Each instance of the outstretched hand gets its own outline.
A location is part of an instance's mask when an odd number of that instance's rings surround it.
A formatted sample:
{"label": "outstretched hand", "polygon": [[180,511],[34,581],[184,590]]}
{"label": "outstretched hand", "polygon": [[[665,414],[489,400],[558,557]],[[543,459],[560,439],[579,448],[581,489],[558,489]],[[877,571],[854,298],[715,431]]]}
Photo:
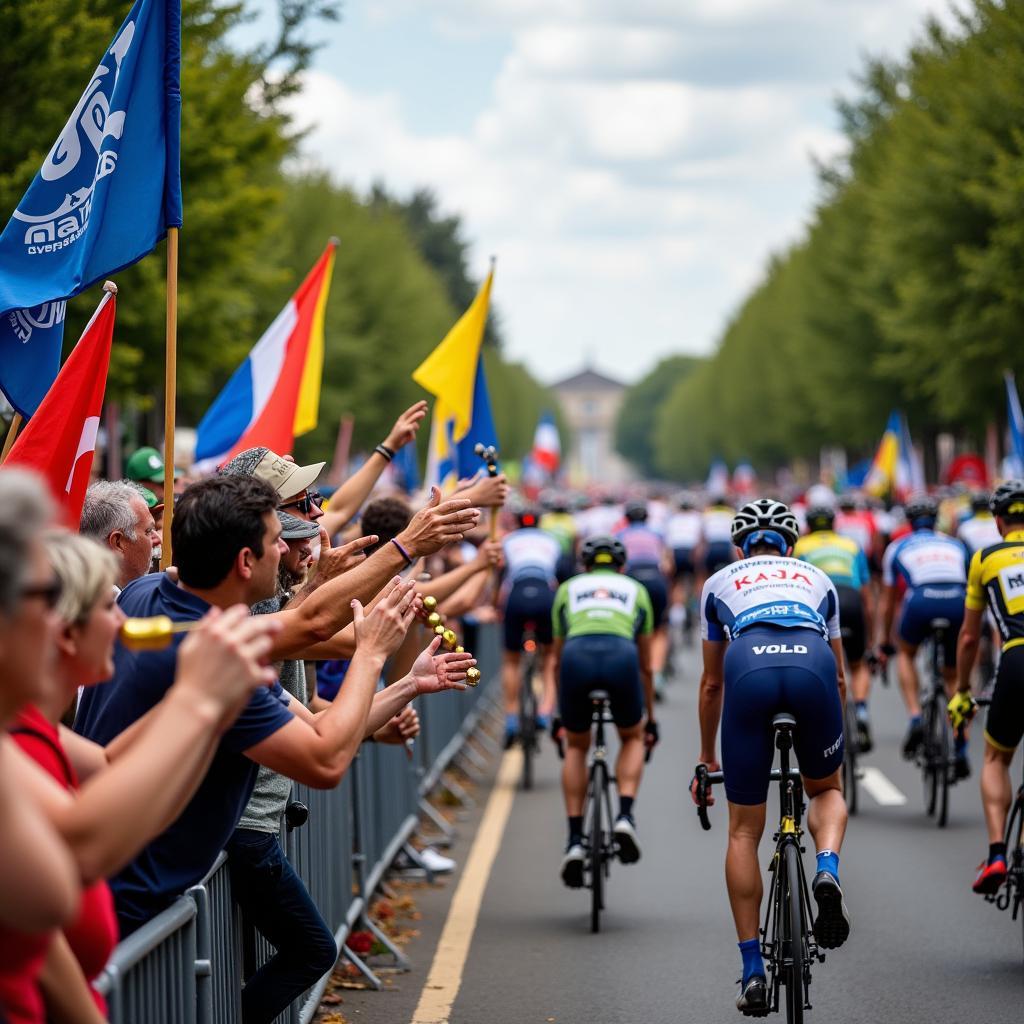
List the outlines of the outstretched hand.
{"label": "outstretched hand", "polygon": [[419,428],[428,411],[428,405],[425,399],[417,402],[401,414],[396,421],[384,443],[387,447],[396,452],[415,438]]}
{"label": "outstretched hand", "polygon": [[467,670],[476,665],[476,660],[467,652],[458,653],[454,652],[437,653],[442,641],[440,637],[435,637],[425,650],[418,656],[410,671],[410,676],[419,695],[441,692],[450,689],[463,690],[467,688],[465,682]]}
{"label": "outstretched hand", "polygon": [[449,544],[461,541],[479,522],[480,510],[472,507],[467,499],[456,498],[441,502],[441,491],[436,486],[431,488],[430,498],[426,506],[416,513],[408,525],[396,538],[405,550],[415,557],[432,554]]}
{"label": "outstretched hand", "polygon": [[400,577],[395,577],[385,590],[383,597],[369,614],[365,614],[361,601],[352,600],[353,620],[357,651],[387,658],[401,646],[413,618],[414,580],[402,581]]}

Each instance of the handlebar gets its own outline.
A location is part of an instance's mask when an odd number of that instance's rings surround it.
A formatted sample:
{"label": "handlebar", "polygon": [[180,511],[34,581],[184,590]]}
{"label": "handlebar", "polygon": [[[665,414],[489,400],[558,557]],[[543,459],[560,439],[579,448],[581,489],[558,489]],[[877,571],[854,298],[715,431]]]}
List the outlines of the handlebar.
{"label": "handlebar", "polygon": [[[709,789],[711,785],[724,782],[724,775],[722,771],[710,772],[705,764],[698,764],[695,769],[695,777],[697,785],[697,812],[703,830],[707,831],[711,829],[711,823],[707,813]],[[770,773],[770,781],[777,782],[782,780],[782,769],[773,768]],[[788,778],[799,780],[801,775],[798,769],[790,768]]]}

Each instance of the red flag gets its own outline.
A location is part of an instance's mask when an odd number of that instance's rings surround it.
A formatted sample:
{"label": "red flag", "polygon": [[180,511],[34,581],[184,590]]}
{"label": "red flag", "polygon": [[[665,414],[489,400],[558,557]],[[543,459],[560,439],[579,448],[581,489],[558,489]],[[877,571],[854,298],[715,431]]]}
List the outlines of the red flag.
{"label": "red flag", "polygon": [[108,370],[116,308],[116,287],[109,281],[104,286],[105,293],[81,337],[34,414],[12,448],[4,465],[17,465],[34,470],[44,477],[61,508],[64,521],[69,528],[77,531],[86,490],[89,483]]}

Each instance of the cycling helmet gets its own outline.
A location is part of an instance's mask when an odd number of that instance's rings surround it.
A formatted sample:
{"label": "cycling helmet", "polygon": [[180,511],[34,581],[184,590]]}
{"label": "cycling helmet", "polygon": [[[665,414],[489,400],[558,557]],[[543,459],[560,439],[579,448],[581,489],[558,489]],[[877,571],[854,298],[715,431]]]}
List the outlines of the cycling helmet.
{"label": "cycling helmet", "polygon": [[839,495],[837,502],[839,509],[845,512],[852,512],[856,510],[858,506],[858,502],[856,496],[850,493]]}
{"label": "cycling helmet", "polygon": [[931,525],[938,516],[938,504],[932,496],[923,491],[910,497],[904,506],[904,511],[907,521],[914,525]]}
{"label": "cycling helmet", "polygon": [[993,514],[1002,517],[1008,516],[1024,517],[1024,480],[1016,479],[1011,479],[1003,482],[994,491],[989,502],[989,507]]}
{"label": "cycling helmet", "polygon": [[588,570],[597,565],[613,565],[620,568],[626,564],[626,551],[622,541],[604,534],[586,539],[581,547],[580,556],[583,563]]}
{"label": "cycling helmet", "polygon": [[648,509],[646,503],[640,500],[631,500],[625,505],[624,514],[627,521],[631,523],[641,523],[646,521],[648,517]]}
{"label": "cycling helmet", "polygon": [[988,511],[990,502],[990,495],[985,490],[974,490],[970,496],[970,506],[972,511],[976,513]]}
{"label": "cycling helmet", "polygon": [[784,555],[796,542],[799,535],[799,524],[787,505],[772,498],[761,498],[747,503],[736,513],[731,526],[731,536],[734,544],[746,553],[754,544],[764,542],[774,545]]}
{"label": "cycling helmet", "polygon": [[835,510],[829,506],[823,505],[815,505],[808,509],[806,513],[806,519],[808,526],[812,531],[831,530],[833,526],[835,518]]}
{"label": "cycling helmet", "polygon": [[520,509],[516,514],[516,520],[520,528],[524,528],[537,527],[539,523],[539,515],[537,510],[529,505]]}
{"label": "cycling helmet", "polygon": [[694,496],[689,492],[684,492],[677,497],[677,506],[680,511],[688,511],[693,510],[696,506],[696,502]]}

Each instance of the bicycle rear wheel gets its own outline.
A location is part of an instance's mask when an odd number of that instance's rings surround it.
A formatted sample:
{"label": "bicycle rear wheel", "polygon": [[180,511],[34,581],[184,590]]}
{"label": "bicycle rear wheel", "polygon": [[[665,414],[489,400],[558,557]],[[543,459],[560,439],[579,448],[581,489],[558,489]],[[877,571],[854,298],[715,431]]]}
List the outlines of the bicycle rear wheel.
{"label": "bicycle rear wheel", "polygon": [[856,723],[848,700],[844,724],[844,758],[842,768],[842,778],[844,795],[850,815],[856,814],[858,809],[857,773],[858,745]]}
{"label": "bicycle rear wheel", "polygon": [[921,750],[919,754],[924,786],[924,798],[926,813],[930,816],[935,814],[938,799],[939,781],[935,769],[937,758],[934,741],[934,729],[933,716],[934,702],[930,697],[922,709],[924,732]]}
{"label": "bicycle rear wheel", "polygon": [[934,754],[934,774],[937,793],[936,823],[939,828],[945,828],[948,822],[948,813],[950,778],[952,770],[952,740],[948,721],[937,700],[934,706],[933,728],[934,732],[933,750]]}
{"label": "bicycle rear wheel", "polygon": [[591,783],[591,817],[589,835],[590,840],[588,853],[591,893],[591,933],[597,933],[600,929],[600,915],[603,905],[604,861],[605,845],[603,831],[602,813],[607,770],[604,764],[599,761],[595,763]]}
{"label": "bicycle rear wheel", "polygon": [[534,655],[526,655],[523,659],[522,675],[520,689],[520,738],[523,754],[523,774],[522,778],[524,791],[532,789],[533,783],[533,758],[536,751],[536,716],[535,697],[533,689],[533,679],[535,664]]}
{"label": "bicycle rear wheel", "polygon": [[1024,943],[1024,786],[1015,799],[1008,821],[1005,835],[1008,861],[1008,884],[1012,887],[1011,896],[1011,911],[1015,919],[1019,920],[1022,930],[1022,943]]}
{"label": "bicycle rear wheel", "polygon": [[803,1024],[805,993],[805,924],[802,900],[803,896],[799,849],[795,843],[789,841],[784,850],[785,870],[784,874],[786,889],[783,901],[787,940],[789,965],[785,973],[786,993],[786,1014],[787,1024]]}

